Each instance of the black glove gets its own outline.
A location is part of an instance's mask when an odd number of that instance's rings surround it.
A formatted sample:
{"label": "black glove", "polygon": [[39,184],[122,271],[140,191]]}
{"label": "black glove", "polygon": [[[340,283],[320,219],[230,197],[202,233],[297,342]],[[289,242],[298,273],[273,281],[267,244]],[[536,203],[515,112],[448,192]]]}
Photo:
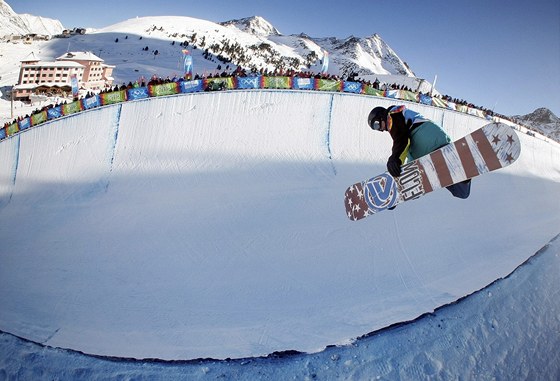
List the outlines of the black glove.
{"label": "black glove", "polygon": [[387,163],[387,168],[389,172],[393,177],[397,177],[401,175],[401,160],[398,158],[390,157]]}

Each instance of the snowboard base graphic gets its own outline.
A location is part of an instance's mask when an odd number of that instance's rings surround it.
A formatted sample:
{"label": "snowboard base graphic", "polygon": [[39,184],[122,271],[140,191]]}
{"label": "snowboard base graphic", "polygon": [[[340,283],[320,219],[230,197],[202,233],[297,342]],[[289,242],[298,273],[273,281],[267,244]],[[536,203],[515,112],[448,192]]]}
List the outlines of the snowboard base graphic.
{"label": "snowboard base graphic", "polygon": [[383,173],[368,180],[353,184],[346,190],[344,202],[347,215],[350,220],[358,220],[431,192],[507,166],[514,162],[520,155],[520,142],[514,130],[509,126],[502,123],[493,123],[485,126],[460,139],[445,146],[427,155],[407,163],[401,167],[402,171],[401,176],[394,178],[387,172]]}

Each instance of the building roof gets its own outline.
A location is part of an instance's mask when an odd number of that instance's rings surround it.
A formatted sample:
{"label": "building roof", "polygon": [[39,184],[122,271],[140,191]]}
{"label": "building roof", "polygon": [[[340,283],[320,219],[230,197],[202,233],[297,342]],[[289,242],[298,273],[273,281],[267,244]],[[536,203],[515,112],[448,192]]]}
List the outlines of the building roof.
{"label": "building roof", "polygon": [[78,61],[76,60],[85,61],[93,61],[104,62],[104,60],[98,57],[92,53],[90,52],[68,52],[63,55],[55,59],[58,61],[65,60],[69,60]]}
{"label": "building roof", "polygon": [[39,62],[35,64],[26,65],[23,67],[27,68],[31,68],[52,67],[63,67],[80,68],[84,68],[84,65],[81,64],[77,62],[71,61],[39,61]]}
{"label": "building roof", "polygon": [[69,87],[72,85],[69,83],[55,82],[57,83],[46,83],[34,84],[36,83],[30,84],[20,84],[13,86],[13,89],[18,90],[32,90],[39,87]]}

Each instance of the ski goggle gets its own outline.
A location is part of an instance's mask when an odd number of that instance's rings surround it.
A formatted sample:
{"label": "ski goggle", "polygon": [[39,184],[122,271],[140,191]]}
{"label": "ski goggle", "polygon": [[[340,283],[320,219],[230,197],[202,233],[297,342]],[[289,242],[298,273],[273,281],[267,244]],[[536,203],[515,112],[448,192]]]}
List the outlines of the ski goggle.
{"label": "ski goggle", "polygon": [[374,130],[378,131],[382,131],[381,123],[379,119],[378,121],[377,119],[375,120],[371,120],[370,125],[370,127]]}
{"label": "ski goggle", "polygon": [[381,129],[381,125],[379,121],[377,120],[373,120],[375,121],[372,121],[371,127],[373,130],[380,131]]}

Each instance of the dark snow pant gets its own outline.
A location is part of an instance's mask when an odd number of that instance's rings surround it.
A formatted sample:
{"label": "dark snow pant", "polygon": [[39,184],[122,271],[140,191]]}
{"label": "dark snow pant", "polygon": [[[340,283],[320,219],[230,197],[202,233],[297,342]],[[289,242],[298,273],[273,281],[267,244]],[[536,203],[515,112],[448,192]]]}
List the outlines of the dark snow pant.
{"label": "dark snow pant", "polygon": [[471,180],[470,179],[465,181],[451,185],[447,187],[446,187],[452,194],[454,196],[458,198],[465,199],[469,197],[470,193],[471,184]]}

